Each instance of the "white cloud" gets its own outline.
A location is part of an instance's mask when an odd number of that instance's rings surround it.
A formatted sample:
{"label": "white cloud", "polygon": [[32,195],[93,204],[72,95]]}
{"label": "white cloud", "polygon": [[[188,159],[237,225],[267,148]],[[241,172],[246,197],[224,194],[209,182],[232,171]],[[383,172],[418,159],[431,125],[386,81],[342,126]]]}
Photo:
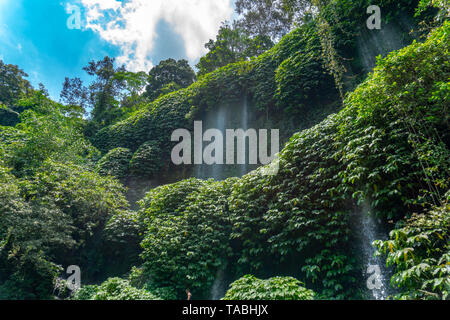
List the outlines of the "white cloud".
{"label": "white cloud", "polygon": [[10,0],[0,0],[0,36],[2,36],[5,31],[6,27],[5,23],[4,22],[4,14],[6,6],[9,1]]}
{"label": "white cloud", "polygon": [[[113,0],[81,0],[86,12],[86,23],[85,28],[95,31],[105,40],[120,47],[123,54],[117,58],[117,62],[126,65],[128,69],[135,71],[147,71],[152,67],[151,55],[157,35],[156,31],[157,25],[162,19],[171,25],[174,31],[182,37],[189,60],[193,61],[205,53],[204,43],[215,37],[222,21],[229,20],[233,13],[232,0],[131,0],[124,2]],[[164,37],[157,40],[164,41]]]}

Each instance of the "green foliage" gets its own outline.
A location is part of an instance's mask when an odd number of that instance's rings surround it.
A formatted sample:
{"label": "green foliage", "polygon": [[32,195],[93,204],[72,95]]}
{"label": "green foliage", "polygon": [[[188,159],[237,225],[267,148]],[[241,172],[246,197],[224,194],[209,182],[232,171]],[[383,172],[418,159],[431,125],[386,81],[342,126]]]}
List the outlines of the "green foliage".
{"label": "green foliage", "polygon": [[204,45],[209,51],[204,57],[200,58],[199,62],[196,66],[198,69],[198,75],[201,76],[232,63],[240,61],[244,61],[252,57],[259,55],[273,46],[273,43],[267,35],[261,35],[253,37],[249,37],[241,28],[224,23],[220,28],[215,41],[211,40]]}
{"label": "green foliage", "polygon": [[420,0],[417,10],[418,15],[422,13],[431,7],[437,8],[440,10],[439,11],[435,18],[438,21],[442,21],[442,22],[446,21],[449,17],[450,13],[450,5],[448,1],[449,0]]}
{"label": "green foliage", "polygon": [[209,289],[213,282],[218,269],[223,264],[230,252],[228,243],[230,228],[227,207],[227,196],[230,191],[231,181],[223,182],[203,181],[194,179],[190,179],[168,186],[159,187],[149,192],[140,204],[142,208],[139,214],[144,219],[147,229],[142,243],[144,264],[143,269],[155,287],[170,287],[175,289],[179,298],[183,298],[185,289],[189,288],[199,297],[206,297]]}
{"label": "green foliage", "polygon": [[[448,87],[445,83],[450,75],[448,60],[448,23],[443,28],[437,29],[424,44],[416,43],[395,53],[390,54],[386,59],[380,60],[374,74],[348,98],[348,107],[342,114],[346,122],[351,121],[351,126],[346,129],[341,125],[342,133],[350,137],[342,154],[348,169],[343,179],[352,184],[361,183],[363,194],[354,194],[362,202],[362,196],[371,199],[375,213],[391,218],[401,216],[403,212],[416,208],[427,203],[437,204],[448,187],[448,171],[449,161],[448,140]],[[385,123],[390,123],[387,129]]]}
{"label": "green foliage", "polygon": [[60,270],[58,266],[50,261],[48,255],[51,250],[67,246],[72,246],[73,242],[67,234],[71,232],[71,228],[64,224],[65,216],[56,208],[52,205],[37,206],[36,203],[29,204],[24,201],[20,194],[16,179],[10,175],[4,167],[0,167],[0,299],[50,299],[53,286],[53,281]]}
{"label": "green foliage", "polygon": [[178,61],[170,58],[162,61],[150,70],[147,82],[146,91],[145,95],[152,101],[163,95],[182,88],[186,88],[194,82],[195,78],[195,73],[189,65],[187,61],[183,59]]}
{"label": "green foliage", "polygon": [[317,55],[318,46],[316,45],[316,52],[312,47],[310,52],[299,51],[293,56],[287,59],[278,67],[276,75],[277,91],[276,95],[278,105],[288,112],[292,114],[304,112],[316,104],[320,103],[321,93],[327,91],[331,81],[330,77],[323,69],[321,57]]}
{"label": "green foliage", "polygon": [[[29,76],[16,65],[6,64],[0,59],[0,104],[3,104],[9,107],[13,106],[19,99],[28,93],[32,88],[29,82],[25,78]],[[3,110],[0,114],[3,116]]]}
{"label": "green foliage", "polygon": [[[262,280],[247,276],[234,283],[227,297],[256,299],[357,298],[358,256],[353,250],[349,216],[359,204],[368,203],[373,214],[384,220],[406,220],[406,224],[399,223],[390,240],[376,243],[396,272],[391,282],[402,290],[398,298],[448,299],[448,205],[444,194],[449,188],[450,145],[448,108],[450,68],[449,62],[449,22],[435,30],[424,43],[415,43],[378,61],[378,66],[365,82],[346,98],[344,109],[311,128],[295,134],[280,154],[280,170],[276,176],[265,176],[263,167],[239,179],[234,178],[219,182],[191,179],[153,189],[140,203],[140,212],[130,212],[124,195],[125,189],[112,175],[126,182],[135,178],[151,179],[170,171],[171,132],[178,127],[192,129],[192,122],[219,105],[249,99],[253,113],[274,125],[281,124],[287,131],[309,126],[313,115],[323,118],[338,97],[338,92],[326,70],[331,71],[338,80],[344,76],[342,58],[352,55],[359,23],[364,20],[367,1],[313,1],[321,12],[286,36],[270,50],[261,54],[267,39],[244,35],[237,29],[223,29],[216,40],[209,43],[211,52],[204,60],[206,73],[192,85],[193,73],[183,61],[168,60],[150,74],[148,93],[157,99],[148,104],[141,94],[147,75],[114,67],[113,59],[92,62],[84,69],[96,79],[87,90],[80,81],[68,81],[63,96],[68,106],[55,103],[46,96],[45,88],[28,91],[24,73],[14,66],[0,64],[1,118],[6,127],[0,127],[0,299],[51,299],[54,281],[64,266],[78,264],[82,268],[84,282],[102,282],[106,277],[124,275],[134,263],[129,279],[111,278],[99,286],[86,286],[74,295],[80,299],[164,299],[185,298],[184,291],[189,286],[196,297],[206,298],[219,270],[231,277],[247,274],[280,274],[287,269],[319,294],[305,289],[293,277]],[[241,5],[258,3],[270,9],[276,3],[282,3],[288,19],[292,19],[292,8],[309,2],[285,1],[240,1]],[[385,0],[389,19],[395,19],[394,8],[404,9],[414,0]],[[84,138],[83,133],[95,134],[92,139],[105,155],[97,164],[97,174],[94,166],[101,154]],[[93,122],[80,119],[85,102],[93,107]],[[262,30],[275,21],[250,26]],[[256,22],[260,22],[270,10],[261,13]]]}
{"label": "green foliage", "polygon": [[415,211],[422,211],[441,199],[444,192],[448,189],[450,156],[448,145],[448,80],[450,73],[448,62],[449,41],[447,24],[433,32],[425,43],[415,43],[379,61],[374,73],[346,99],[344,109],[315,126],[294,135],[280,154],[280,170],[276,176],[264,176],[261,168],[239,179],[230,179],[224,182],[188,180],[153,190],[141,204],[140,215],[145,217],[148,227],[143,243],[144,272],[156,285],[175,288],[178,293],[189,287],[199,291],[199,296],[204,296],[218,270],[229,262],[232,275],[273,269],[273,260],[282,269],[295,260],[302,275],[322,298],[357,298],[358,254],[352,254],[352,232],[349,219],[355,207],[366,201],[370,204],[371,213],[383,219],[401,219]]}
{"label": "green foliage", "polygon": [[161,299],[146,290],[138,289],[130,285],[129,281],[123,279],[117,278],[111,278],[98,286],[87,286],[83,287],[74,295],[73,299],[76,300],[159,300]]}
{"label": "green foliage", "polygon": [[[103,271],[112,259],[130,258],[130,263],[136,262],[138,253],[138,243],[141,239],[136,239],[136,234],[124,235],[123,231],[131,227],[133,234],[137,228],[134,223],[129,226],[125,224],[114,227],[116,219],[112,219],[109,229],[116,232],[114,239],[104,238],[103,229],[110,217],[123,216],[122,223],[126,218],[133,221],[133,217],[127,216],[124,212],[128,205],[123,194],[123,186],[109,178],[103,178],[79,166],[46,161],[36,172],[36,176],[20,181],[8,173],[7,168],[1,167],[0,174],[0,290],[3,299],[47,299],[52,297],[54,279],[61,271],[60,265],[78,264],[82,267],[84,280],[88,281],[99,276],[98,271]],[[111,239],[115,243],[122,241],[129,241],[126,245],[118,246],[111,250]],[[134,236],[135,251],[132,255],[132,240]],[[122,272],[126,272],[130,265],[126,265]]]}
{"label": "green foliage", "polygon": [[97,164],[97,171],[102,175],[107,175],[115,177],[122,181],[128,175],[129,171],[130,162],[133,155],[129,149],[121,148],[117,148],[109,151],[106,155],[101,158]]}
{"label": "green foliage", "polygon": [[25,194],[28,199],[39,199],[46,195],[54,200],[55,204],[65,213],[74,219],[75,226],[78,228],[79,239],[86,240],[88,236],[93,234],[94,230],[100,226],[104,225],[109,217],[127,208],[128,204],[123,195],[124,189],[122,185],[110,178],[106,177],[102,177],[79,166],[71,164],[63,164],[52,162],[45,162],[35,176],[27,181],[23,181],[22,186]]}
{"label": "green foliage", "polygon": [[159,287],[151,281],[151,275],[145,272],[143,268],[138,268],[134,266],[131,270],[128,279],[131,285],[137,288],[144,289],[153,293],[164,300],[177,300],[177,293],[175,288],[171,287]]}
{"label": "green foliage", "polygon": [[387,266],[395,266],[395,273],[391,280],[392,285],[401,289],[401,293],[396,296],[397,299],[437,299],[448,300],[450,292],[450,208],[448,201],[450,197],[450,193],[447,193],[447,200],[443,205],[423,214],[417,214],[406,221],[406,226],[391,231],[389,241],[376,241],[375,244],[378,248],[378,254],[387,255]]}
{"label": "green foliage", "polygon": [[137,176],[141,178],[150,178],[154,176],[158,172],[161,167],[161,150],[158,143],[153,141],[149,141],[141,145],[138,150],[134,154],[130,163],[131,174]]}
{"label": "green foliage", "polygon": [[24,180],[20,184],[25,198],[36,202],[43,207],[47,201],[51,201],[61,213],[59,217],[59,222],[71,230],[68,234],[75,244],[72,248],[67,246],[55,247],[52,256],[59,264],[66,265],[78,264],[84,271],[83,275],[86,280],[98,278],[101,269],[108,265],[108,255],[111,251],[106,250],[108,245],[103,236],[103,230],[108,220],[113,216],[123,212],[127,209],[128,204],[124,196],[124,188],[116,181],[107,177],[102,177],[79,166],[71,164],[63,164],[46,161],[34,177]]}
{"label": "green foliage", "polygon": [[84,286],[83,286],[73,294],[72,299],[73,300],[93,300],[93,298],[96,294],[98,290],[98,286],[96,285],[86,285]]}
{"label": "green foliage", "polygon": [[28,248],[18,247],[7,242],[5,246],[0,247],[0,300],[24,300],[51,299],[54,281],[57,275],[62,271],[60,267],[53,263],[41,252],[33,248]]}
{"label": "green foliage", "polygon": [[60,110],[56,109],[51,112],[45,110],[37,111],[30,109],[20,114],[21,122],[13,128],[9,127],[0,127],[0,142],[3,146],[5,163],[12,168],[14,174],[21,177],[31,175],[39,168],[44,161],[50,159],[60,162],[75,162],[88,165],[98,156],[98,151],[88,142],[84,138],[82,134],[82,122],[78,119],[64,116]]}
{"label": "green foliage", "polygon": [[123,115],[119,107],[119,102],[117,98],[121,91],[126,87],[122,76],[117,77],[116,75],[126,71],[123,66],[118,68],[114,66],[115,58],[104,57],[104,59],[99,61],[90,61],[88,65],[83,68],[90,76],[94,76],[95,80],[89,85],[89,103],[92,108],[91,114],[93,122],[101,127],[110,125]]}
{"label": "green foliage", "polygon": [[232,283],[223,300],[313,300],[315,295],[313,291],[302,287],[304,284],[292,277],[276,277],[265,280],[258,279],[251,275],[247,275]]}
{"label": "green foliage", "polygon": [[79,115],[83,115],[86,109],[91,109],[91,119],[87,123],[85,130],[85,134],[90,137],[103,127],[110,125],[136,111],[147,100],[141,93],[144,89],[147,80],[147,76],[145,72],[131,72],[126,70],[124,66],[115,67],[115,59],[107,56],[99,61],[90,61],[88,65],[82,69],[90,76],[94,77],[94,79],[87,88],[79,78],[65,78],[60,96],[63,103],[69,108],[77,111]]}
{"label": "green foliage", "polygon": [[105,245],[103,246],[105,255],[113,261],[117,261],[113,264],[108,264],[106,271],[113,274],[123,274],[129,271],[131,267],[140,263],[139,255],[141,252],[140,242],[142,241],[145,227],[139,218],[136,212],[132,211],[121,211],[110,218],[104,229],[104,233]]}
{"label": "green foliage", "polygon": [[[187,88],[162,96],[122,121],[101,130],[92,140],[95,146],[105,153],[117,147],[127,148],[134,152],[143,144],[149,141],[158,141],[161,149],[161,163],[170,163],[170,151],[174,145],[170,140],[172,132],[179,128],[193,129],[193,120],[199,119],[205,112],[213,110],[219,105],[240,101],[244,96],[248,96],[252,110],[257,115],[264,110],[274,123],[286,127],[286,138],[300,127],[306,127],[307,112],[300,117],[292,117],[292,112],[305,112],[306,97],[312,101],[321,101],[325,105],[339,97],[331,78],[323,75],[325,68],[320,68],[320,60],[299,61],[298,52],[302,52],[310,56],[320,56],[321,51],[318,36],[313,22],[296,29],[284,38],[273,48],[257,57],[227,65],[203,76],[197,81]],[[306,76],[293,76],[289,69],[293,62]],[[321,91],[312,89],[316,81],[320,82]],[[283,61],[290,59],[284,66],[280,67]],[[329,100],[321,100],[321,96],[327,96]],[[298,90],[307,90],[304,94]],[[171,171],[163,167],[162,171]]]}

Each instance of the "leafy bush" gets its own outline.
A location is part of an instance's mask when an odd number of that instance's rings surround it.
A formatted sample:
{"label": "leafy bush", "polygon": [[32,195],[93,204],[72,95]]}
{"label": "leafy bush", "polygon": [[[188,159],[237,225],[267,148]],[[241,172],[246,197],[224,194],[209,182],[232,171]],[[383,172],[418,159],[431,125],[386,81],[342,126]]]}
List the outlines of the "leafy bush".
{"label": "leafy bush", "polygon": [[52,293],[54,285],[54,280],[61,271],[61,267],[50,261],[48,257],[43,252],[31,247],[26,247],[16,246],[13,240],[9,239],[0,246],[0,300],[26,300],[49,299],[53,298]]}
{"label": "leafy bush", "polygon": [[73,241],[73,246],[54,246],[53,257],[59,264],[67,265],[77,264],[84,270],[83,275],[86,280],[93,279],[99,276],[100,271],[108,262],[105,255],[107,243],[105,240],[103,231],[108,220],[112,217],[123,212],[129,208],[124,195],[124,187],[117,181],[109,177],[103,177],[80,166],[72,164],[64,164],[46,161],[37,172],[35,176],[20,182],[21,190],[24,197],[39,207],[45,207],[46,201],[51,201],[59,213],[59,219],[55,218],[61,226],[59,230],[70,230],[63,233]]}
{"label": "leafy bush", "polygon": [[447,200],[443,205],[423,214],[418,214],[407,220],[404,227],[391,231],[389,241],[376,241],[375,244],[378,248],[378,254],[387,255],[387,266],[395,266],[396,273],[391,279],[392,285],[401,289],[401,293],[397,295],[397,299],[438,299],[447,300],[450,296],[450,221],[450,191],[447,195]]}
{"label": "leafy bush", "polygon": [[74,300],[93,300],[93,298],[96,294],[98,290],[98,286],[94,285],[86,285],[84,286],[83,286],[74,293],[71,299]]}
{"label": "leafy bush", "polygon": [[304,35],[304,40],[307,44],[281,63],[277,69],[275,77],[277,88],[275,96],[279,108],[292,115],[299,114],[303,115],[314,106],[318,106],[322,107],[325,104],[323,98],[332,99],[337,97],[329,94],[330,88],[333,88],[333,79],[325,70],[323,66],[323,61],[321,56],[317,53],[321,51],[320,42],[316,34],[315,26],[311,26]]}
{"label": "leafy bush", "polygon": [[76,300],[159,300],[161,299],[147,291],[142,289],[138,289],[130,285],[129,281],[123,279],[117,278],[111,278],[98,286],[87,286],[83,287],[74,295],[73,299]]}
{"label": "leafy bush", "polygon": [[129,170],[130,161],[133,155],[129,149],[121,148],[117,148],[109,151],[97,164],[97,171],[102,175],[107,175],[115,177],[122,180],[128,176]]}
{"label": "leafy bush", "polygon": [[103,233],[105,243],[103,247],[104,248],[104,252],[108,259],[116,262],[107,266],[106,273],[119,274],[123,274],[129,271],[131,267],[140,263],[139,255],[142,250],[139,243],[142,241],[145,227],[139,218],[136,212],[132,211],[121,211],[110,218],[105,227]]}
{"label": "leafy bush", "polygon": [[0,127],[0,142],[4,151],[4,161],[7,166],[13,169],[13,173],[19,177],[32,176],[36,170],[41,166],[43,162],[49,159],[59,162],[72,162],[82,165],[91,166],[98,156],[98,151],[82,136],[82,122],[78,119],[65,117],[60,109],[56,108],[50,112],[46,110],[38,111],[31,109],[23,112],[20,117],[22,121],[13,128],[9,127]]}
{"label": "leafy bush", "polygon": [[50,252],[59,248],[72,247],[74,243],[70,236],[71,229],[70,224],[63,222],[67,217],[51,203],[50,198],[41,199],[49,203],[40,206],[35,203],[28,203],[21,197],[17,179],[9,174],[7,169],[0,166],[0,299],[51,299],[54,279],[60,271],[60,267],[51,261]]}
{"label": "leafy bush", "polygon": [[137,151],[134,154],[131,160],[130,165],[132,175],[134,175],[141,178],[146,177],[151,178],[158,172],[161,167],[161,161],[162,163],[161,154],[161,150],[158,143],[153,141],[149,141],[141,145]]}
{"label": "leafy bush", "polygon": [[223,300],[313,300],[315,293],[301,286],[304,284],[292,277],[276,277],[265,280],[258,279],[251,275],[247,275],[232,283]]}
{"label": "leafy bush", "polygon": [[142,258],[144,259],[143,270],[151,280],[153,287],[171,287],[175,289],[179,298],[184,297],[184,290],[189,287],[199,297],[206,297],[209,289],[213,282],[218,269],[226,260],[230,252],[228,242],[230,229],[227,207],[227,197],[231,185],[230,181],[222,182],[204,181],[191,179],[169,186],[160,187],[151,191],[140,204],[142,208],[140,214],[143,218],[147,227],[144,239],[142,243],[143,251]]}

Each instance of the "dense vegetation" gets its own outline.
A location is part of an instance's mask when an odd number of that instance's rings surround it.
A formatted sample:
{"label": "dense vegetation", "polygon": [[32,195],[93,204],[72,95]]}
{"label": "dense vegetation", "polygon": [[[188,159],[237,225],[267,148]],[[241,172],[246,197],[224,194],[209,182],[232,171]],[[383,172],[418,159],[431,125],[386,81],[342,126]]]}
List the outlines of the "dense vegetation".
{"label": "dense vegetation", "polygon": [[247,275],[232,283],[223,300],[313,300],[314,296],[314,292],[310,290],[303,288],[301,282],[293,278],[287,277],[276,277],[265,280],[258,279],[251,275]]}
{"label": "dense vegetation", "polygon": [[391,280],[393,285],[403,288],[402,292],[396,297],[400,299],[448,299],[450,286],[450,272],[449,267],[450,263],[449,232],[449,193],[444,198],[444,204],[425,213],[414,215],[406,221],[406,226],[392,231],[390,235],[392,240],[375,242],[380,252],[387,255],[387,265],[396,265],[396,273]]}
{"label": "dense vegetation", "polygon": [[[376,67],[361,84],[365,70],[356,57],[359,25],[364,23],[367,1],[237,1],[245,19],[232,26],[224,24],[216,40],[208,42],[209,53],[201,61],[197,77],[185,61],[165,60],[147,75],[115,67],[112,58],[90,63],[85,69],[95,80],[86,88],[79,79],[66,79],[61,97],[63,104],[50,100],[43,86],[34,90],[18,67],[0,62],[0,299],[45,299],[54,297],[56,279],[64,275],[64,268],[75,263],[81,267],[84,287],[71,298],[84,300],[183,299],[189,287],[196,298],[209,298],[214,282],[221,273],[234,282],[224,299],[343,299],[364,297],[360,255],[354,250],[355,236],[353,213],[368,207],[371,214],[392,225],[391,239],[374,243],[388,264],[395,267],[391,285],[397,287],[400,299],[449,299],[449,209],[450,157],[449,102],[450,84],[448,7],[439,1],[420,1],[418,16],[428,22],[436,16],[428,37],[379,59]],[[264,125],[285,127],[278,175],[266,176],[264,166],[240,178],[229,178],[223,181],[187,179],[193,173],[170,165],[171,133],[176,128],[192,129],[192,123],[221,104],[237,102],[245,96],[251,101],[251,110]],[[400,14],[412,15],[418,1],[385,1],[381,1],[391,21]],[[268,15],[249,14],[253,4],[277,6],[277,12],[266,25]],[[302,17],[291,16],[298,5],[318,8]],[[273,31],[270,39],[261,36],[266,27]],[[88,107],[92,111],[89,118],[81,117]],[[427,8],[436,4],[440,10]],[[344,101],[339,98],[347,90]]]}
{"label": "dense vegetation", "polygon": [[[355,206],[368,202],[372,213],[384,219],[397,221],[412,212],[442,201],[449,184],[448,116],[445,108],[448,91],[446,84],[450,70],[448,64],[448,24],[433,33],[425,43],[416,43],[380,61],[373,74],[346,99],[344,109],[316,126],[293,136],[280,155],[280,172],[275,176],[263,176],[260,169],[237,180],[231,179],[221,182],[189,180],[152,190],[141,203],[141,212],[148,229],[143,242],[144,271],[156,286],[181,287],[188,284],[199,293],[211,286],[217,272],[228,261],[233,267],[232,273],[263,272],[274,268],[272,262],[276,260],[285,271],[293,261],[302,266],[302,277],[324,297],[350,297],[356,295],[355,288],[358,257],[351,254],[352,232],[349,221]],[[438,277],[448,281],[445,272]]]}

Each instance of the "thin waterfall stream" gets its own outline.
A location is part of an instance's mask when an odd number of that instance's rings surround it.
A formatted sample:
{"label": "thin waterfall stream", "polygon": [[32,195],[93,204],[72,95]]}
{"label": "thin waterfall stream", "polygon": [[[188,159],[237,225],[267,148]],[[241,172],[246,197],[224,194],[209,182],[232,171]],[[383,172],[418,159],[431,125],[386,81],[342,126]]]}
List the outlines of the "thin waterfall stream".
{"label": "thin waterfall stream", "polygon": [[390,285],[390,279],[392,275],[392,270],[386,266],[385,258],[375,255],[376,251],[372,243],[377,240],[387,240],[388,236],[387,228],[380,223],[370,212],[370,207],[366,203],[354,213],[354,225],[353,227],[357,242],[355,249],[360,253],[357,258],[360,260],[362,285],[364,299],[375,300],[385,300],[391,295],[396,293]]}
{"label": "thin waterfall stream", "polygon": [[[241,129],[245,131],[249,129],[249,107],[247,98],[245,96],[241,101],[231,104],[227,104],[219,106],[215,110],[208,112],[203,120],[203,131],[210,129],[216,129],[220,131],[225,140],[227,129]],[[246,155],[246,161],[242,164],[229,165],[215,164],[210,165],[206,164],[196,165],[194,171],[194,176],[199,179],[206,179],[223,180],[229,177],[234,176],[241,177],[249,172],[250,168],[248,164],[249,158],[249,148],[248,143],[244,143],[242,152]],[[224,297],[230,282],[227,277],[226,266],[225,264],[218,269],[214,282],[210,290],[209,298],[212,300],[218,300]],[[224,143],[224,156],[226,151]],[[235,151],[238,152],[236,144]]]}
{"label": "thin waterfall stream", "polygon": [[[223,154],[226,155],[226,148],[225,144],[226,136],[226,130],[230,129],[234,130],[241,129],[245,131],[249,129],[249,107],[246,96],[242,100],[235,103],[226,104],[218,106],[217,109],[209,111],[202,121],[204,132],[209,129],[216,129],[220,131],[224,140],[223,150]],[[194,169],[194,176],[199,179],[206,179],[223,180],[233,176],[237,177],[241,177],[249,172],[251,169],[248,164],[249,158],[249,151],[248,141],[243,146],[244,150],[240,150],[246,155],[246,161],[242,164],[237,164],[237,158],[234,165],[214,164],[209,165],[207,164],[196,165]],[[237,152],[237,146],[235,146],[235,155]]]}

